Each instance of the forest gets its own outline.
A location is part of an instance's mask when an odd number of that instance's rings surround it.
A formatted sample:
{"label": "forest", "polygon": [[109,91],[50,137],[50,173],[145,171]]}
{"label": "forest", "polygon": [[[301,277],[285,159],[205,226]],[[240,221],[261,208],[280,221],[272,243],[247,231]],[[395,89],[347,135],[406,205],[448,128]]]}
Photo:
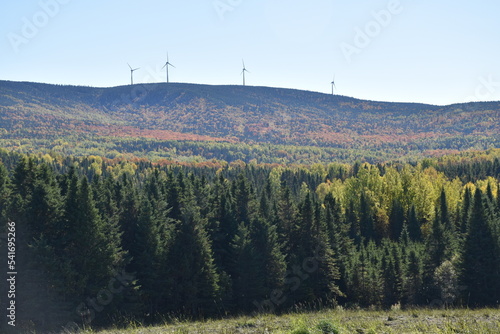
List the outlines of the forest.
{"label": "forest", "polygon": [[[108,159],[97,156],[77,157],[54,155],[27,155],[0,150],[0,215],[2,222],[1,249],[6,249],[9,227],[15,225],[17,282],[17,324],[24,329],[70,329],[124,326],[133,321],[144,324],[152,324],[180,317],[197,319],[263,312],[283,313],[292,310],[313,310],[341,306],[347,308],[436,307],[498,307],[500,295],[500,162],[496,151],[428,159],[415,163],[337,163],[291,166],[237,162],[223,165],[204,166],[154,163],[144,160]],[[0,303],[5,307],[7,291],[1,291]]]}
{"label": "forest", "polygon": [[472,150],[483,150],[500,146],[500,102],[480,102],[440,106],[412,103],[397,103],[369,101],[343,96],[304,91],[266,87],[216,86],[174,83],[100,88],[54,85],[0,80],[0,147],[24,153],[54,152],[66,155],[98,155],[111,158],[119,155],[149,159],[153,161],[164,159],[182,162],[221,160],[230,162],[240,159],[247,163],[254,159],[260,162],[287,164],[339,161],[353,163],[357,161],[376,163],[396,159],[416,160],[423,157]]}

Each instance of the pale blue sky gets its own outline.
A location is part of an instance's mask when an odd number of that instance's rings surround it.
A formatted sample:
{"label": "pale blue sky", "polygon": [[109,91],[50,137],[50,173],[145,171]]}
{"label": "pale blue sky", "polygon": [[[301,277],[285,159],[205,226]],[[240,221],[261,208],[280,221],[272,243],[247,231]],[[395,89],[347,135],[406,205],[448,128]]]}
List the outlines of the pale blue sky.
{"label": "pale blue sky", "polygon": [[341,0],[190,0],[186,1],[158,0],[129,1],[107,0],[25,0],[21,1],[3,1],[0,13],[0,79],[104,87],[128,84],[131,76],[126,62],[141,69],[133,74],[136,83],[165,81],[165,73],[161,70],[168,50],[171,63],[177,67],[170,70],[170,81],[209,84],[241,84],[241,61],[243,57],[249,72],[246,77],[248,85],[292,88],[331,93],[330,83],[334,74],[338,94],[373,100],[417,102],[440,104],[481,100],[500,100],[500,2],[488,0],[470,1],[452,0]]}

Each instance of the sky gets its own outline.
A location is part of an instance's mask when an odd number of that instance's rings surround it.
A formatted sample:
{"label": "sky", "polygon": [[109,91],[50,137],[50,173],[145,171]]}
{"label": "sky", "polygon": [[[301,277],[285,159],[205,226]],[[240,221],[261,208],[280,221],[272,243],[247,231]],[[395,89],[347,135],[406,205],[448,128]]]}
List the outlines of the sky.
{"label": "sky", "polygon": [[417,102],[441,105],[474,101],[500,101],[500,2],[488,0],[469,1],[459,0],[301,0],[144,0],[140,1],[116,0],[35,0],[9,1],[3,0],[0,15],[0,80],[26,81],[99,87],[108,87],[130,84],[130,71],[127,63],[140,70],[134,71],[134,83],[166,82],[166,72],[161,69],[167,59],[176,67],[169,70],[170,82],[222,85],[240,85],[243,58],[247,70],[246,85],[300,89],[331,94],[331,81],[335,79],[335,94],[370,100],[398,102]]}

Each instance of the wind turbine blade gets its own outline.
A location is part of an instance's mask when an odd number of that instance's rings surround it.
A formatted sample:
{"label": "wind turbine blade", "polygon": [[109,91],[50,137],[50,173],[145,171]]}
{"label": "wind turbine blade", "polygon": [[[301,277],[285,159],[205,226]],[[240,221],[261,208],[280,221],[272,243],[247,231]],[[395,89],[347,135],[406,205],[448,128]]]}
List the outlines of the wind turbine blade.
{"label": "wind turbine blade", "polygon": [[129,64],[128,62],[127,64],[132,71],[132,68]]}
{"label": "wind turbine blade", "polygon": [[165,63],[165,65],[160,69],[164,69],[167,65],[169,63]]}

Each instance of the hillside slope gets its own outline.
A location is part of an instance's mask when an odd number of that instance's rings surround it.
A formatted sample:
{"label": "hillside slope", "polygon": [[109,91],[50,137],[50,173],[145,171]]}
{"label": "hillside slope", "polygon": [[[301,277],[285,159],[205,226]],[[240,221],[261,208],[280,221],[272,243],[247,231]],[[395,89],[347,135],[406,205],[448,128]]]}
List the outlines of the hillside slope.
{"label": "hillside slope", "polygon": [[437,106],[421,104],[365,101],[343,96],[335,96],[313,92],[265,87],[217,86],[175,83],[145,84],[107,88],[98,88],[54,85],[23,82],[0,81],[0,125],[2,138],[19,139],[54,138],[58,136],[86,133],[101,136],[124,137],[144,137],[165,140],[190,140],[322,146],[350,149],[378,149],[460,150],[476,147],[498,146],[500,138],[500,102],[471,103],[446,106]]}

